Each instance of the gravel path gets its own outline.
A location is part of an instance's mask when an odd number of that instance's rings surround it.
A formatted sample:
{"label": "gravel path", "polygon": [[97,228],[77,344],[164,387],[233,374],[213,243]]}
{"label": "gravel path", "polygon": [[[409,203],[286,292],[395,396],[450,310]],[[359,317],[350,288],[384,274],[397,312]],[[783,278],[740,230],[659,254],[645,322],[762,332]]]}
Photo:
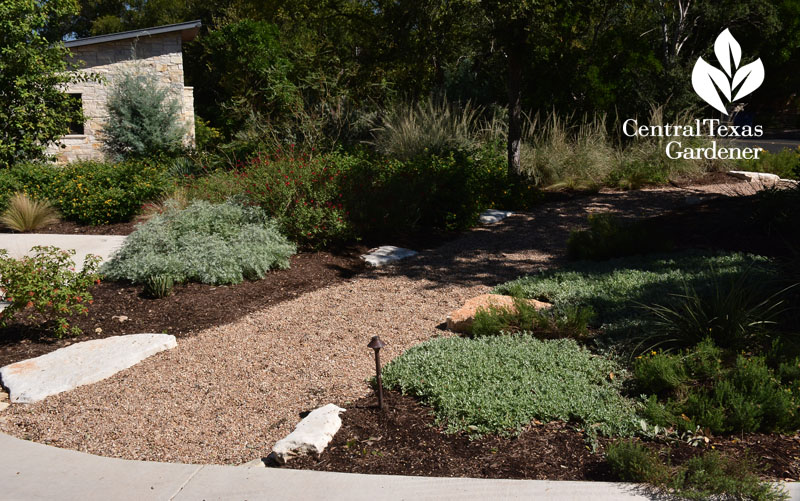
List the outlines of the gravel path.
{"label": "gravel path", "polygon": [[712,185],[689,189],[663,189],[605,194],[548,204],[530,213],[515,215],[496,225],[473,229],[452,242],[387,269],[364,274],[348,282],[321,289],[259,311],[230,324],[212,328],[180,342],[177,348],[157,355],[109,379],[27,406],[16,404],[0,415],[0,430],[21,438],[100,455],[131,459],[226,464],[240,464],[267,455],[275,441],[292,430],[302,412],[330,402],[345,406],[370,391],[365,381],[375,369],[372,354],[365,344],[376,334],[388,343],[381,360],[386,361],[422,341],[445,333],[439,327],[448,312],[462,305],[466,299],[488,291],[494,285],[561,262],[568,231],[584,223],[587,212],[612,211],[631,217],[651,215],[685,203],[688,195],[706,192],[736,194],[731,185]]}

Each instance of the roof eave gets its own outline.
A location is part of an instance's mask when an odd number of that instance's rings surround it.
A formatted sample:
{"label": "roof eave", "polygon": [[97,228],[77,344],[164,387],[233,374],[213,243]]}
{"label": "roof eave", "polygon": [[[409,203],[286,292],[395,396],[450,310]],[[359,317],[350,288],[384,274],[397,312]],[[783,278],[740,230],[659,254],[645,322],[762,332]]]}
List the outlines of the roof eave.
{"label": "roof eave", "polygon": [[73,40],[64,42],[64,46],[68,48],[112,42],[121,40],[132,39],[168,33],[180,32],[182,41],[189,42],[195,38],[202,24],[200,20],[196,20],[188,22],[117,33],[96,36]]}

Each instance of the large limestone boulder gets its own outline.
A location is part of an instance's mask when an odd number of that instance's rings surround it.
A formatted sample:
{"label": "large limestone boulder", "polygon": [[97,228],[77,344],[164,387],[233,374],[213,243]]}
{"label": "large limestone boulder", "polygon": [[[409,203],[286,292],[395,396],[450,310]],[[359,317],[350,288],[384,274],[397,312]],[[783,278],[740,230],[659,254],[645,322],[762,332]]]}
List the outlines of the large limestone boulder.
{"label": "large limestone boulder", "polygon": [[19,362],[0,368],[0,381],[9,390],[11,402],[20,403],[34,403],[52,395],[71,390],[79,386],[94,383],[109,377],[157,353],[177,346],[175,336],[162,334],[135,334],[81,342],[32,359]]}
{"label": "large limestone boulder", "polygon": [[[507,308],[514,309],[514,299],[512,296],[491,294],[484,294],[468,300],[462,307],[448,314],[446,320],[447,328],[452,331],[462,333],[470,333],[476,312],[480,309],[499,308]],[[528,299],[527,302],[537,309],[546,309],[551,308],[552,304],[532,299]]]}
{"label": "large limestone boulder", "polygon": [[339,414],[346,410],[333,404],[328,404],[313,411],[300,421],[292,433],[276,443],[269,457],[280,464],[285,464],[290,458],[310,454],[321,454],[333,438],[341,426],[342,422]]}
{"label": "large limestone boulder", "polygon": [[739,171],[734,170],[728,171],[728,175],[754,183],[762,183],[765,185],[773,185],[778,183],[782,180],[778,175],[767,173],[744,171]]}

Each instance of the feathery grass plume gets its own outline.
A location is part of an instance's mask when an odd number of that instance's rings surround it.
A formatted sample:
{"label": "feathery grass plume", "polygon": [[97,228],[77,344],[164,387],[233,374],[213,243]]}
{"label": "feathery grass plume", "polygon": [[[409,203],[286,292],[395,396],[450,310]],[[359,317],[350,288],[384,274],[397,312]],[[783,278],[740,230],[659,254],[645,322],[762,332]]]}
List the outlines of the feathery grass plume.
{"label": "feathery grass plume", "polygon": [[468,102],[462,106],[430,98],[415,104],[404,104],[397,107],[377,122],[372,130],[373,138],[372,145],[382,154],[402,160],[408,160],[423,153],[442,154],[453,151],[471,152],[479,148],[481,144],[478,137],[479,118],[483,111],[481,107],[477,107]]}
{"label": "feathery grass plume", "polygon": [[23,193],[15,193],[10,199],[7,209],[0,216],[0,222],[9,229],[19,232],[28,232],[36,230],[59,221],[59,217],[57,212],[48,201],[31,199]]}

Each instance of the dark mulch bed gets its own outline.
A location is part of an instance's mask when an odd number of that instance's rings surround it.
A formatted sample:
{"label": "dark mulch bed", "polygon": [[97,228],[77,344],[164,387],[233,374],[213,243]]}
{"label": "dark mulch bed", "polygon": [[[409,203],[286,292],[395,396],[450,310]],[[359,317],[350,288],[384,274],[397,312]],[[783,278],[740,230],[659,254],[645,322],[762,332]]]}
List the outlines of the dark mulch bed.
{"label": "dark mulch bed", "polygon": [[343,424],[328,448],[318,459],[310,457],[294,460],[287,464],[289,468],[362,473],[456,477],[540,479],[565,480],[613,480],[611,473],[600,455],[592,453],[582,435],[564,423],[552,423],[533,426],[516,438],[509,439],[493,437],[475,440],[459,435],[446,435],[433,426],[433,420],[428,408],[421,405],[413,398],[389,391],[385,396],[385,411],[378,411],[375,397],[371,396],[345,406],[347,410],[342,415]]}
{"label": "dark mulch bed", "polygon": [[[453,477],[617,481],[602,455],[608,439],[599,439],[597,452],[593,452],[582,433],[570,424],[561,422],[536,423],[515,438],[490,437],[474,440],[462,435],[447,435],[434,425],[430,410],[411,397],[390,391],[385,394],[385,411],[378,411],[376,397],[370,396],[345,406],[347,410],[342,415],[343,425],[321,457],[298,458],[288,463],[285,468],[357,473]],[[662,443],[648,442],[648,446],[669,455],[670,463],[676,466],[712,448],[739,458],[746,453],[764,467],[764,478],[780,480],[797,480],[800,476],[800,438],[777,435],[751,434],[732,438],[713,438],[710,445],[694,447],[685,442],[672,442],[667,449]]]}
{"label": "dark mulch bed", "polygon": [[[72,338],[52,339],[50,332],[40,326],[19,322],[0,329],[0,366],[43,354],[76,342],[116,335],[139,333],[167,333],[182,337],[212,326],[231,322],[249,313],[265,307],[329,285],[349,279],[364,269],[364,262],[357,257],[365,250],[361,247],[355,247],[332,254],[328,252],[302,253],[292,257],[290,269],[270,272],[264,279],[230,286],[215,286],[192,284],[177,286],[171,296],[161,299],[150,299],[142,296],[142,287],[118,282],[103,282],[91,290],[94,299],[87,316],[74,316],[69,322],[83,329],[84,335]],[[128,320],[121,322],[113,316],[127,316]]]}

